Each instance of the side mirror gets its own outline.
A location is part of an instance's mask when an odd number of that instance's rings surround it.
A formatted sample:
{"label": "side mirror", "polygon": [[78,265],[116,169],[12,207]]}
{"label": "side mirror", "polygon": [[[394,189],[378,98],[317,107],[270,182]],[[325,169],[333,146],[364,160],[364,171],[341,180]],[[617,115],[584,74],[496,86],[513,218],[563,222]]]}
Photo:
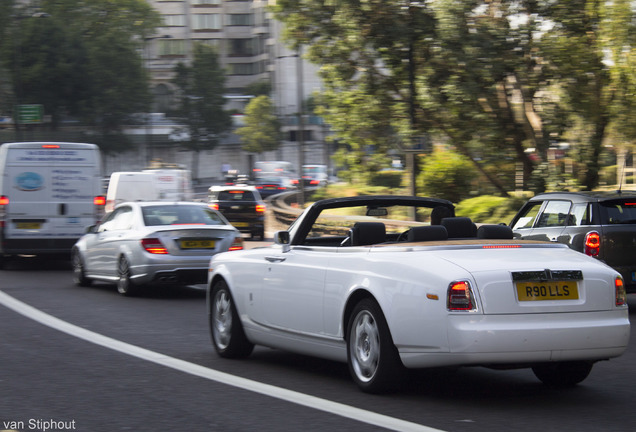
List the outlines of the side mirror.
{"label": "side mirror", "polygon": [[87,227],[86,226],[85,233],[95,233],[96,231],[97,225],[92,225]]}
{"label": "side mirror", "polygon": [[290,235],[288,231],[278,231],[274,233],[274,243],[277,245],[281,245],[282,247],[282,251],[287,253],[290,249]]}

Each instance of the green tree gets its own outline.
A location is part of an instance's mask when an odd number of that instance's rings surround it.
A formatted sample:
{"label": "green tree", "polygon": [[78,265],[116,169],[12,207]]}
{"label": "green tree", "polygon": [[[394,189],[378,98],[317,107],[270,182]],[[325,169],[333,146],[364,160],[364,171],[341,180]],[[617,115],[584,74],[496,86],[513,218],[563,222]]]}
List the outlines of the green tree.
{"label": "green tree", "polygon": [[245,126],[236,130],[236,132],[242,139],[242,149],[248,152],[259,153],[267,151],[275,150],[279,148],[281,139],[280,122],[276,115],[275,108],[271,100],[268,96],[262,95],[252,99],[246,108],[245,115]]}
{"label": "green tree", "polygon": [[129,144],[120,131],[125,120],[132,113],[147,110],[149,99],[147,77],[139,53],[146,35],[151,34],[160,22],[160,17],[145,0],[95,0],[88,2],[81,0],[42,0],[23,6],[16,2],[11,12],[11,25],[4,29],[7,34],[2,49],[2,60],[12,77],[13,99],[19,103],[41,103],[52,117],[52,126],[55,127],[62,116],[69,115],[82,119],[95,128],[97,135],[92,138],[106,152]]}
{"label": "green tree", "polygon": [[181,63],[176,67],[176,75],[174,82],[180,91],[178,98],[179,106],[177,114],[184,125],[183,131],[189,138],[181,143],[183,147],[193,152],[193,177],[197,179],[198,155],[200,151],[212,149],[219,143],[224,134],[232,128],[232,119],[230,113],[224,109],[225,99],[225,74],[219,62],[218,54],[215,48],[205,44],[195,44],[194,49],[194,57],[191,67]]}
{"label": "green tree", "polygon": [[456,203],[469,197],[472,186],[475,179],[474,168],[469,159],[458,153],[449,149],[436,149],[433,153],[425,157],[422,167],[421,172],[418,177],[418,184],[422,193],[426,196],[444,198]]}

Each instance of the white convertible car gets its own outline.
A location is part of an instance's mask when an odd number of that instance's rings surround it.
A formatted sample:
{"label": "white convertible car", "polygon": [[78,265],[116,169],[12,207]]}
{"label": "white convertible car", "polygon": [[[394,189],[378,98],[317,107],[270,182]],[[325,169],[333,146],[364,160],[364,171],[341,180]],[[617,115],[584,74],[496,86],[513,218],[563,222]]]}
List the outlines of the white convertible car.
{"label": "white convertible car", "polygon": [[607,266],[564,245],[512,239],[511,229],[504,225],[484,225],[477,228],[469,218],[454,217],[454,208],[449,201],[428,198],[387,196],[326,199],[309,206],[287,231],[277,232],[272,246],[215,255],[212,259],[208,287],[208,313],[213,345],[219,356],[231,358],[249,356],[255,344],[348,363],[352,378],[364,392],[381,392],[396,387],[405,369],[450,366],[481,366],[497,368],[531,368],[540,380],[550,386],[573,386],[586,378],[595,362],[619,356],[625,351],[631,333],[625,291],[620,274]]}

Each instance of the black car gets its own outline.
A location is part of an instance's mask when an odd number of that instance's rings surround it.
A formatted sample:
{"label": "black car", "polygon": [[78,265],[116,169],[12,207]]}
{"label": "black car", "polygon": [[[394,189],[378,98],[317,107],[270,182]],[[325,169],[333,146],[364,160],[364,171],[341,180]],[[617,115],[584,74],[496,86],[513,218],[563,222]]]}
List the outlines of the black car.
{"label": "black car", "polygon": [[208,206],[213,209],[220,211],[230,223],[242,233],[248,233],[252,239],[264,240],[264,227],[265,221],[266,205],[258,191],[252,186],[211,186],[209,190]]}
{"label": "black car", "polygon": [[510,225],[516,237],[531,240],[539,240],[563,243],[576,250],[599,259],[620,272],[624,280],[627,292],[636,293],[636,193],[600,192],[555,192],[539,194],[532,198],[524,205],[513,219]]}
{"label": "black car", "polygon": [[254,185],[260,194],[264,199],[276,194],[285,192],[296,189],[292,185],[292,180],[284,176],[271,176],[269,177],[257,177],[254,181]]}

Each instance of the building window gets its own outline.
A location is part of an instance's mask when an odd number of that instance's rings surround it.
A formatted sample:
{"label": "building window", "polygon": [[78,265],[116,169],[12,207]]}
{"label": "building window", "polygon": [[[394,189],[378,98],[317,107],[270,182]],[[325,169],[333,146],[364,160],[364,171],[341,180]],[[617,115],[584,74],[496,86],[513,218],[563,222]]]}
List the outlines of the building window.
{"label": "building window", "polygon": [[186,25],[186,24],[184,15],[163,15],[164,25],[166,26],[177,27],[175,26],[182,27]]}
{"label": "building window", "polygon": [[221,14],[196,14],[193,16],[194,20],[193,26],[194,30],[221,30]]}
{"label": "building window", "polygon": [[252,14],[228,14],[227,17],[227,26],[251,26],[253,22]]}
{"label": "building window", "polygon": [[244,57],[251,56],[255,55],[254,44],[253,39],[229,39],[229,56],[234,57]]}
{"label": "building window", "polygon": [[186,55],[186,45],[184,40],[164,39],[158,41],[159,45],[158,46],[160,56],[182,56]]}
{"label": "building window", "polygon": [[[299,135],[297,130],[293,130],[289,131],[289,141],[295,142],[299,140],[298,139]],[[312,130],[303,130],[303,141],[312,141]]]}

